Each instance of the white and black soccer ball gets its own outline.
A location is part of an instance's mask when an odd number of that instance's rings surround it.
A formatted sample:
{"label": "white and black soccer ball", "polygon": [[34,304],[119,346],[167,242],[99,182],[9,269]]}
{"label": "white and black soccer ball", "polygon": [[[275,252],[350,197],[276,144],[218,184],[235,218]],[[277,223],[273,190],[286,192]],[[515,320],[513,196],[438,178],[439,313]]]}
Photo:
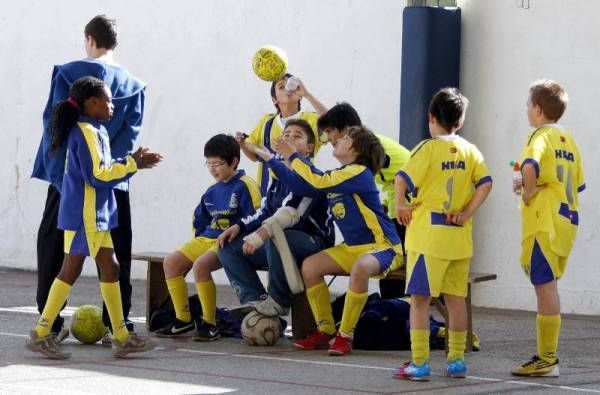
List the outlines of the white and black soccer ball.
{"label": "white and black soccer ball", "polygon": [[241,324],[241,333],[246,344],[253,346],[271,346],[276,344],[282,333],[281,323],[279,317],[272,317],[263,315],[256,311],[253,311],[246,315]]}

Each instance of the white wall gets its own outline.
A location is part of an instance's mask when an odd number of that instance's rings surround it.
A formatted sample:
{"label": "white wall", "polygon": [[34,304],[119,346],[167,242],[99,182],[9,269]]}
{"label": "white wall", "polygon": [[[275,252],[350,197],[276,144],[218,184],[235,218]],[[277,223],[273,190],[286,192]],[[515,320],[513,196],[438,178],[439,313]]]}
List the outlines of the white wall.
{"label": "white wall", "polygon": [[[0,102],[0,152],[6,163],[0,167],[0,252],[0,265],[35,269],[35,241],[46,193],[46,183],[29,179],[41,132],[41,113],[47,98],[51,65],[83,57],[83,25],[96,13],[106,13],[117,18],[120,28],[120,43],[116,53],[117,60],[148,83],[146,120],[141,142],[163,153],[167,160],[158,168],[135,176],[132,193],[134,250],[173,250],[189,237],[191,213],[209,181],[202,154],[203,144],[213,133],[252,129],[262,114],[272,111],[268,84],[257,79],[250,70],[251,54],[262,44],[275,44],[285,49],[290,59],[290,71],[302,77],[309,89],[328,106],[342,99],[353,103],[371,128],[396,138],[398,134],[401,38],[403,1],[309,0],[304,2],[251,0],[155,2],[89,1],[14,1],[0,12],[0,77],[3,93]],[[587,1],[531,0],[531,10],[519,9],[514,0],[459,1],[463,11],[462,88],[472,101],[464,136],[477,143],[487,159],[496,182],[492,195],[481,211],[477,223],[475,270],[498,272],[498,281],[475,286],[474,302],[478,305],[534,309],[533,291],[518,267],[520,225],[510,186],[509,161],[517,157],[528,129],[525,114],[527,87],[532,80],[545,76],[565,82],[572,99],[564,120],[579,141],[588,171],[588,188],[583,197],[580,236],[564,280],[560,283],[564,312],[600,314],[597,286],[599,276],[591,257],[600,255],[593,238],[598,236],[598,225],[593,223],[599,208],[592,198],[597,192],[592,158],[597,149],[592,123],[593,87],[598,84],[599,32],[591,30],[600,4]],[[317,161],[326,168],[336,165],[325,148]],[[244,160],[243,165],[252,174],[255,168]],[[137,264],[134,274],[144,276],[144,271]]]}
{"label": "white wall", "polygon": [[559,283],[563,311],[586,314],[600,314],[600,302],[598,258],[600,254],[600,247],[597,240],[599,233],[598,175],[595,171],[598,153],[598,128],[594,118],[598,111],[597,88],[600,84],[598,65],[600,58],[600,32],[597,28],[597,16],[600,11],[600,3],[582,0],[530,0],[530,9],[519,8],[514,0],[495,1],[487,0],[458,1],[463,10],[462,23],[461,86],[471,101],[464,135],[477,144],[485,156],[495,181],[494,190],[477,218],[475,239],[476,251],[474,266],[475,270],[499,273],[497,281],[474,286],[474,300],[479,305],[533,310],[536,306],[532,288],[520,269],[519,259],[520,239],[520,224],[516,201],[510,190],[511,174],[510,161],[517,158],[530,130],[526,115],[526,103],[529,84],[538,78],[552,78],[564,84],[570,96],[569,105],[561,123],[570,130],[579,144],[586,172],[587,189],[581,196],[581,212],[578,238],[564,277]]}

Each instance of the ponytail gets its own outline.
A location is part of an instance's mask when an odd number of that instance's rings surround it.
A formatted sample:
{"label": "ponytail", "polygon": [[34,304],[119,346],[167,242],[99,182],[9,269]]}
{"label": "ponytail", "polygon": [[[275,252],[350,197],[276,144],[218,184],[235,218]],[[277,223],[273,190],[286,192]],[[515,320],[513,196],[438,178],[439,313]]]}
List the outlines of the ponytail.
{"label": "ponytail", "polygon": [[68,136],[70,131],[76,123],[80,115],[80,111],[81,105],[76,100],[70,97],[66,100],[60,101],[54,108],[52,113],[51,128],[52,137],[51,152],[56,152],[61,147]]}
{"label": "ponytail", "polygon": [[53,109],[50,129],[52,137],[51,152],[56,152],[66,141],[71,130],[74,126],[82,113],[85,101],[91,97],[100,97],[105,86],[103,81],[93,77],[84,77],[75,81],[69,92],[69,97],[65,100],[58,102]]}

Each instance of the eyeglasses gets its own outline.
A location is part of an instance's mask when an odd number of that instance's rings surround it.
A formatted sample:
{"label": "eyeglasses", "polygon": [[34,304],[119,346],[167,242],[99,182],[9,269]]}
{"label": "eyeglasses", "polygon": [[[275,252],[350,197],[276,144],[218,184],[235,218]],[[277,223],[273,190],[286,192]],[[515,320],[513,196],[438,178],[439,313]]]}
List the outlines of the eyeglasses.
{"label": "eyeglasses", "polygon": [[208,161],[204,164],[207,168],[212,169],[217,168],[222,166],[226,164],[226,162],[225,161],[219,162],[208,162]]}

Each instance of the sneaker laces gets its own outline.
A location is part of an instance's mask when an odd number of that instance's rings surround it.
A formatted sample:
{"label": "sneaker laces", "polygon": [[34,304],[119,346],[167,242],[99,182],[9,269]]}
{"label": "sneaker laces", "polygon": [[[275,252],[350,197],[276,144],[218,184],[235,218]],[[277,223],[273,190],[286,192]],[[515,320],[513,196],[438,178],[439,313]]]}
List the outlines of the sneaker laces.
{"label": "sneaker laces", "polygon": [[530,367],[530,366],[534,365],[541,360],[538,355],[534,355],[530,360],[522,365],[522,367]]}

